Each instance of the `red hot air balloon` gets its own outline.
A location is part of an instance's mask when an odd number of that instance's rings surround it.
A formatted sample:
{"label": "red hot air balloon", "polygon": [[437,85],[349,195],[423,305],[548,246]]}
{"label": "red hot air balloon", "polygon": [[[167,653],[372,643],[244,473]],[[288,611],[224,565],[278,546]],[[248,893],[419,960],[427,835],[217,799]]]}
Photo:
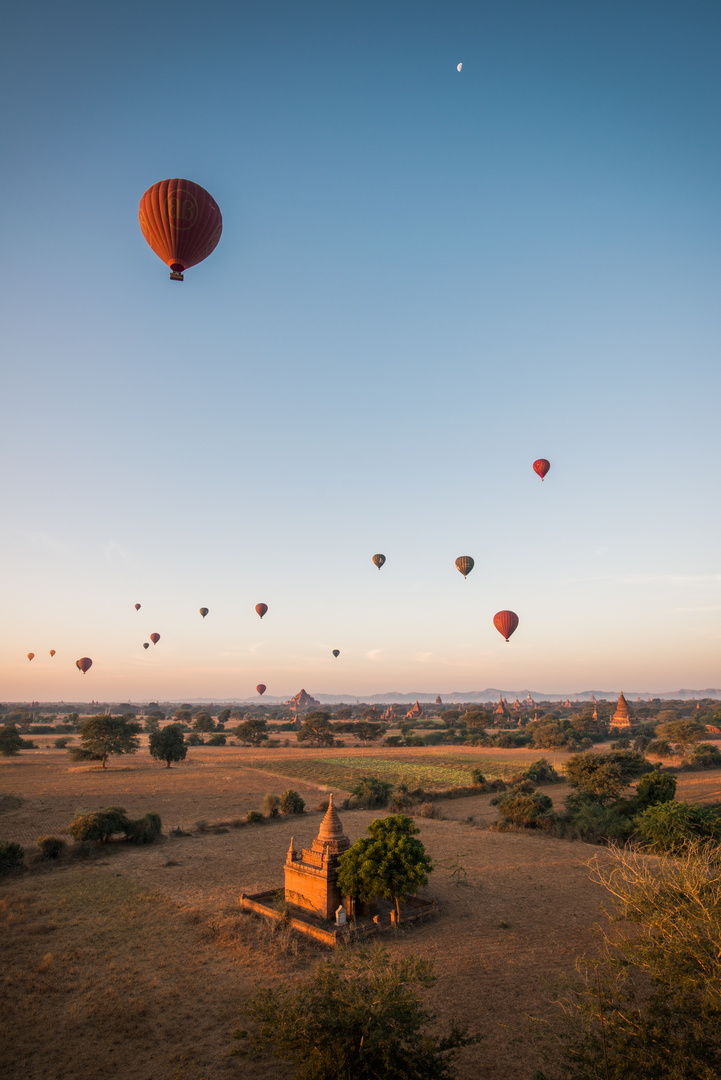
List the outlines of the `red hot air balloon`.
{"label": "red hot air balloon", "polygon": [[93,661],[88,657],[82,657],[76,661],[76,667],[84,674],[89,670],[92,665]]}
{"label": "red hot air balloon", "polygon": [[150,643],[148,642],[144,642],[143,644],[143,648],[146,650],[150,647]]}
{"label": "red hot air balloon", "polygon": [[56,654],[56,650],[55,649],[51,649],[50,651],[49,649],[49,654],[52,658]]}
{"label": "red hot air balloon", "polygon": [[539,458],[533,464],[533,469],[540,477],[542,481],[550,469],[550,463],[547,459]]}
{"label": "red hot air balloon", "polygon": [[206,607],[200,607],[199,612],[203,618],[205,618],[209,612],[209,609]]}
{"label": "red hot air balloon", "polygon": [[266,614],[268,610],[268,606],[264,603],[260,603],[255,606],[255,609],[261,620],[265,614]]}
{"label": "red hot air balloon", "polygon": [[156,633],[152,633],[150,636],[150,639],[153,644],[157,644],[157,643],[160,639],[160,634]]}
{"label": "red hot air balloon", "polygon": [[264,694],[267,688],[265,684],[257,684],[256,689],[257,693],[261,696]]}
{"label": "red hot air balloon", "polygon": [[379,570],[383,565],[386,560],[385,554],[375,554],[372,558],[373,563],[376,565]]}
{"label": "red hot air balloon", "polygon": [[183,271],[199,263],[212,253],[219,241],[222,231],[222,217],[216,202],[205,189],[191,181],[176,178],[157,182],[143,194],[139,207],[139,219],[141,231],[151,248],[170,268],[172,280],[183,280]]}
{"label": "red hot air balloon", "polygon": [[30,661],[32,661],[35,655],[33,652],[29,652],[27,655],[27,659]]}
{"label": "red hot air balloon", "polygon": [[517,614],[509,610],[503,610],[496,613],[493,619],[494,626],[504,637],[507,643],[517,627],[520,622]]}
{"label": "red hot air balloon", "polygon": [[140,603],[136,603],[134,606],[136,611],[140,610],[141,606],[141,604]]}
{"label": "red hot air balloon", "polygon": [[335,649],[332,651],[332,655],[336,658],[340,655],[340,651],[341,650]]}

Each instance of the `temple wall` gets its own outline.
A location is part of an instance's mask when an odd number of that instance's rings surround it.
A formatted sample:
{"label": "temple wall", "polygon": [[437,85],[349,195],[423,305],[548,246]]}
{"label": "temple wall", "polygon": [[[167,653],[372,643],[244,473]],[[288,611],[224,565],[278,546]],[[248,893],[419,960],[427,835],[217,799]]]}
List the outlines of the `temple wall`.
{"label": "temple wall", "polygon": [[340,891],[333,881],[329,880],[325,874],[305,870],[300,862],[285,865],[285,898],[287,902],[314,912],[324,918],[332,919],[341,901]]}

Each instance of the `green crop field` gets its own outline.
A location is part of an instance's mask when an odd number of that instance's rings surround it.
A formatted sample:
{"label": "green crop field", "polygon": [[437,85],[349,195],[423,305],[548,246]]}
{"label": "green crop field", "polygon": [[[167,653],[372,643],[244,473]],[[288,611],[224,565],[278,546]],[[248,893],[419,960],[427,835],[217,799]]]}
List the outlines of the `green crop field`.
{"label": "green crop field", "polygon": [[397,785],[405,784],[412,788],[423,788],[465,786],[472,783],[472,769],[478,765],[487,779],[506,778],[519,772],[518,763],[487,758],[465,758],[461,760],[450,757],[427,756],[382,758],[378,757],[362,756],[326,757],[320,756],[313,759],[296,759],[257,761],[247,766],[283,776],[349,791],[362,776],[374,776]]}

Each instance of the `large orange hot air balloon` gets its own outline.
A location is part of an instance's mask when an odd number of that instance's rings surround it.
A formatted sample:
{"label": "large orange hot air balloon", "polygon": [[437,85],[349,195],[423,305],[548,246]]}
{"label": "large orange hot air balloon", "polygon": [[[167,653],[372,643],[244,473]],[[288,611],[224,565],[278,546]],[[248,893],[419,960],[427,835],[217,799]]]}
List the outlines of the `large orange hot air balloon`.
{"label": "large orange hot air balloon", "polygon": [[92,665],[93,661],[88,657],[82,657],[76,661],[76,666],[84,675]]}
{"label": "large orange hot air balloon", "polygon": [[32,661],[35,655],[33,652],[29,652],[27,655],[27,659],[30,661]]}
{"label": "large orange hot air balloon", "polygon": [[546,459],[541,458],[536,460],[533,464],[533,469],[540,477],[542,481],[550,469],[550,462]]}
{"label": "large orange hot air balloon", "polygon": [[141,604],[140,603],[136,603],[134,606],[136,611],[140,610],[141,606]]}
{"label": "large orange hot air balloon", "polygon": [[158,633],[151,633],[150,638],[151,642],[153,642],[153,644],[157,644],[157,643],[160,639],[160,634]]}
{"label": "large orange hot air balloon", "polygon": [[52,658],[56,654],[56,650],[52,649],[50,651],[49,649],[49,654]]}
{"label": "large orange hot air balloon", "polygon": [[380,569],[386,561],[385,555],[381,554],[375,554],[372,558],[373,563]]}
{"label": "large orange hot air balloon", "polygon": [[464,580],[474,567],[474,561],[472,557],[468,556],[460,556],[455,561],[456,568],[463,574]]}
{"label": "large orange hot air balloon", "polygon": [[255,606],[255,609],[261,620],[265,614],[266,614],[268,610],[268,606],[264,603],[260,603]]}
{"label": "large orange hot air balloon", "polygon": [[142,233],[152,249],[170,268],[172,280],[183,280],[183,271],[208,257],[218,244],[222,231],[222,218],[219,208],[210,194],[199,185],[187,180],[175,178],[158,182],[145,192],[139,204],[139,220]]}
{"label": "large orange hot air balloon", "polygon": [[199,612],[203,618],[205,618],[209,612],[209,609],[206,607],[200,607]]}
{"label": "large orange hot air balloon", "polygon": [[262,696],[265,692],[267,688],[265,684],[258,684],[256,687],[257,693]]}
{"label": "large orange hot air balloon", "polygon": [[150,643],[148,642],[144,642],[143,644],[143,648],[146,650],[150,647]]}
{"label": "large orange hot air balloon", "polygon": [[519,624],[519,619],[516,613],[509,610],[502,610],[495,614],[493,620],[495,628],[504,636],[507,643]]}

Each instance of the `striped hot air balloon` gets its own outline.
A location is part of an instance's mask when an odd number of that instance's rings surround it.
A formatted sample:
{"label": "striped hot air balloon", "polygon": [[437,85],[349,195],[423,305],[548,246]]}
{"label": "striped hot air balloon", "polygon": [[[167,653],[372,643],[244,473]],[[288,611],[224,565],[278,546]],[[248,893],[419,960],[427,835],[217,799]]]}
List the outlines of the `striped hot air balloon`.
{"label": "striped hot air balloon", "polygon": [[533,466],[534,471],[539,475],[542,481],[543,481],[550,468],[550,463],[547,459],[541,458],[534,461]]}
{"label": "striped hot air balloon", "polygon": [[260,603],[255,606],[256,613],[260,616],[261,620],[268,611],[268,606],[264,603]]}
{"label": "striped hot air balloon", "polygon": [[375,554],[372,558],[373,563],[376,565],[379,570],[384,564],[386,560],[386,556],[383,554]]}
{"label": "striped hot air balloon", "polygon": [[494,615],[493,622],[496,628],[504,637],[507,643],[511,636],[515,631],[519,623],[519,618],[515,612],[508,610],[503,610],[498,612]]}
{"label": "striped hot air balloon", "polygon": [[160,639],[160,634],[158,633],[151,633],[150,638],[150,639],[153,644],[157,644],[157,643]]}
{"label": "striped hot air balloon", "polygon": [[175,178],[157,182],[144,193],[139,206],[139,222],[142,233],[152,250],[169,266],[171,279],[182,281],[184,270],[199,263],[212,253],[220,239],[222,231],[222,218],[220,210],[211,195],[199,185],[191,181]]}
{"label": "striped hot air balloon", "polygon": [[460,573],[464,576],[464,580],[474,567],[474,561],[472,557],[468,556],[460,556],[455,560],[455,564]]}
{"label": "striped hot air balloon", "polygon": [[82,657],[76,661],[76,667],[84,674],[89,670],[93,662],[91,658],[87,657]]}

